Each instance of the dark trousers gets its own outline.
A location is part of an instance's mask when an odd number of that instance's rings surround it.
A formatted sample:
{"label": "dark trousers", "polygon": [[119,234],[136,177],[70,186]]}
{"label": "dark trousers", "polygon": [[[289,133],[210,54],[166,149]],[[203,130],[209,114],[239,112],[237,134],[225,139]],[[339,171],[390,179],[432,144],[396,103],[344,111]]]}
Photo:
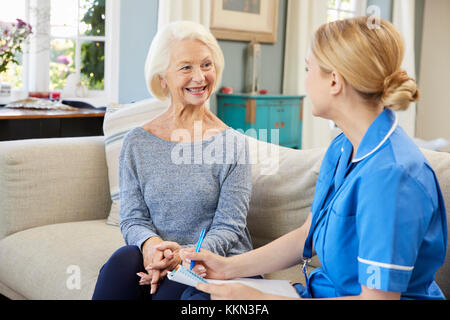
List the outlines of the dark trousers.
{"label": "dark trousers", "polygon": [[146,273],[143,263],[143,257],[140,249],[136,246],[124,246],[116,251],[105,264],[101,269],[98,278],[92,299],[95,300],[179,300],[183,292],[188,286],[172,281],[165,278],[161,281],[155,294],[150,295],[150,285],[139,285],[140,278],[137,273],[142,272]]}

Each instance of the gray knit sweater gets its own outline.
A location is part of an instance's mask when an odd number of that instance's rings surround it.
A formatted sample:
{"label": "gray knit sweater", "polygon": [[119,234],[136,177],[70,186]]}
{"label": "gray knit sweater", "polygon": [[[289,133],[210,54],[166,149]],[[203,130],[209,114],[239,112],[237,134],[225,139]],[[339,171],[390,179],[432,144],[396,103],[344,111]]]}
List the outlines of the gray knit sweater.
{"label": "gray knit sweater", "polygon": [[230,128],[206,140],[196,142],[178,143],[161,139],[138,127],[133,129],[125,136],[119,160],[120,214],[120,228],[126,243],[140,247],[147,238],[157,236],[167,241],[174,241],[184,247],[194,247],[203,227],[207,232],[202,247],[223,256],[231,256],[251,250],[252,246],[246,223],[251,193],[251,170],[247,141],[244,135]]}

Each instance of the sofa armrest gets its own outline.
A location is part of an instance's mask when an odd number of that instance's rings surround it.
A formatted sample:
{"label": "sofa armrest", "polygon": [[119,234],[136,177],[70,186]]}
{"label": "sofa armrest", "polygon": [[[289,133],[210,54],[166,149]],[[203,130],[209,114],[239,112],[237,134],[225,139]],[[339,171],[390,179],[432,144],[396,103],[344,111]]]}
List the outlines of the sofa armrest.
{"label": "sofa armrest", "polygon": [[0,142],[0,239],[16,232],[34,227],[51,224],[86,220],[103,219],[107,216],[111,203],[109,192],[108,177],[103,136],[95,137],[39,139]]}

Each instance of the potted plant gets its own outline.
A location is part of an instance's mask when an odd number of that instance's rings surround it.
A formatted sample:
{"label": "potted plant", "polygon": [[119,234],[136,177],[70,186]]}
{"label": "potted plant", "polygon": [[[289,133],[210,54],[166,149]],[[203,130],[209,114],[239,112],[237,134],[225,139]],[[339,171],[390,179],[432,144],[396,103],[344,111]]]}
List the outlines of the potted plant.
{"label": "potted plant", "polygon": [[[20,19],[16,19],[16,22],[0,22],[0,75],[8,70],[9,64],[20,64],[16,59],[17,53],[22,52],[22,45],[32,32],[32,26]],[[2,82],[0,86],[0,104],[8,103],[11,95],[11,84]]]}

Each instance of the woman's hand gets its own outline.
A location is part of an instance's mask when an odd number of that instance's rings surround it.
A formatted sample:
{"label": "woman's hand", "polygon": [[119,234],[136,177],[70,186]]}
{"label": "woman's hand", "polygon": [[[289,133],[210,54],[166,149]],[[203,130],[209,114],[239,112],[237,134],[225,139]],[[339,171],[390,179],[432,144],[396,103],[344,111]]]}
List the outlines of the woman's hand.
{"label": "woman's hand", "polygon": [[160,277],[165,277],[168,272],[173,270],[181,263],[181,259],[179,253],[181,247],[177,242],[164,241],[154,247],[157,250],[161,253],[163,258],[161,260],[153,262],[146,267],[146,270],[150,272],[150,271],[154,272],[158,270],[160,271]]}
{"label": "woman's hand", "polygon": [[210,279],[218,279],[222,280],[229,279],[231,265],[230,258],[226,258],[203,249],[199,252],[195,252],[194,248],[190,248],[188,249],[184,249],[180,251],[180,255],[183,261],[183,264],[190,265],[190,262],[194,260],[196,262],[193,271],[203,277]]}
{"label": "woman's hand", "polygon": [[271,296],[267,295],[264,293],[258,290],[243,284],[238,283],[222,284],[212,284],[198,283],[196,287],[199,290],[210,294],[212,300],[262,300],[271,299]]}
{"label": "woman's hand", "polygon": [[144,266],[148,273],[141,272],[136,275],[141,276],[140,285],[151,285],[151,295],[156,292],[160,279],[165,276],[172,266],[175,266],[179,264],[181,260],[178,254],[178,252],[182,247],[175,243],[170,243],[173,249],[159,250],[158,245],[165,243],[162,239],[155,237],[147,240],[142,247]]}

